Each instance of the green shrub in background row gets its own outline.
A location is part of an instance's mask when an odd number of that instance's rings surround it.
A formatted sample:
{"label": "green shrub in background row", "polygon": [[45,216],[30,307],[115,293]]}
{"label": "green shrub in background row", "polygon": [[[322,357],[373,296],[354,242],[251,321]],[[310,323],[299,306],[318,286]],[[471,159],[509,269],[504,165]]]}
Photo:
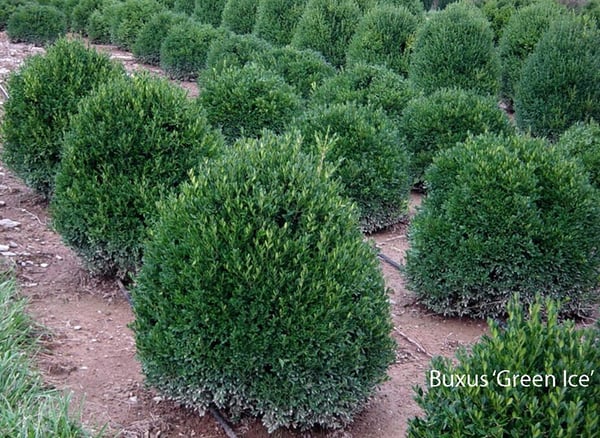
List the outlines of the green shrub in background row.
{"label": "green shrub in background row", "polygon": [[248,137],[259,137],[264,129],[268,129],[278,133],[282,132],[286,126],[301,111],[301,98],[290,85],[286,84],[282,77],[255,64],[249,64],[243,67],[228,67],[220,71],[212,69],[204,72],[199,79],[199,86],[202,91],[198,99],[202,106],[206,111],[208,119],[213,126],[220,129],[227,140],[232,142],[243,136]]}
{"label": "green shrub in background row", "polygon": [[219,70],[232,67],[242,67],[248,63],[253,62],[259,57],[271,50],[272,46],[264,40],[253,35],[239,35],[229,32],[223,32],[210,45],[206,58],[206,64],[208,68]]}
{"label": "green shrub in background row", "polygon": [[344,65],[348,46],[362,16],[362,12],[354,0],[309,0],[303,14],[298,23],[293,35],[291,45],[301,49],[311,49],[321,52],[328,61],[337,68]]}
{"label": "green shrub in background row", "polygon": [[558,142],[558,146],[564,149],[568,155],[576,158],[580,160],[584,167],[589,173],[590,181],[596,188],[600,189],[600,126],[597,121],[592,120],[586,123],[578,122],[562,134]]}
{"label": "green shrub in background row", "polygon": [[228,0],[195,0],[195,4],[193,14],[193,18],[204,24],[209,24],[215,27],[221,26],[223,10],[227,1]]}
{"label": "green shrub in background row", "polygon": [[238,34],[247,34],[252,33],[256,21],[257,9],[259,0],[227,0],[224,7],[222,17],[222,26],[231,31]]}
{"label": "green shrub in background row", "polygon": [[409,81],[385,67],[368,65],[360,63],[352,66],[325,80],[321,86],[317,87],[311,97],[311,105],[323,105],[337,103],[355,102],[362,105],[370,105],[384,110],[389,117],[395,120],[399,120],[408,102],[416,96],[417,92]]}
{"label": "green shrub in background row", "polygon": [[389,5],[383,5],[374,8],[367,12],[361,20],[353,37],[350,42],[347,54],[347,64],[351,65],[356,63],[379,64],[387,67],[399,74],[406,76],[408,72],[410,49],[417,28],[421,21],[406,8]]}
{"label": "green shrub in background row", "polygon": [[486,19],[475,6],[465,3],[457,3],[449,6],[443,11],[432,15],[417,31],[409,72],[410,79],[427,94],[438,89],[456,87],[473,90],[481,94],[497,95],[499,85],[499,59],[493,43],[493,33]]}
{"label": "green shrub in background row", "polygon": [[94,273],[123,276],[138,269],[141,261],[143,240],[146,236],[146,227],[155,215],[156,202],[174,190],[203,159],[216,155],[222,147],[222,138],[210,128],[199,106],[187,98],[184,90],[164,80],[144,74],[119,79],[105,84],[81,102],[78,113],[73,117],[65,137],[64,153],[56,180],[56,192],[51,204],[53,224],[65,242],[79,253]]}
{"label": "green shrub in background row", "polygon": [[336,73],[335,68],[328,63],[320,53],[308,49],[304,50],[299,50],[290,46],[286,46],[281,48],[275,48],[258,55],[256,61],[258,63],[266,69],[274,71],[283,77],[287,83],[296,88],[297,92],[305,98],[309,97],[310,93],[320,85],[327,79],[333,77]]}
{"label": "green shrub in background row", "polygon": [[305,140],[305,147],[313,153],[317,147],[319,138],[331,137],[335,140],[325,156],[326,160],[337,165],[335,175],[341,182],[344,194],[356,202],[359,208],[361,229],[365,232],[372,232],[398,222],[406,215],[409,189],[408,156],[406,149],[402,147],[398,133],[393,123],[382,110],[372,107],[349,103],[317,107],[308,112],[292,126],[299,129]]}
{"label": "green shrub in background row", "polygon": [[111,40],[110,31],[110,18],[116,13],[116,9],[120,6],[120,2],[113,0],[103,0],[101,6],[96,10],[91,13],[86,26],[86,32],[90,41],[90,42],[98,44],[109,44]]}
{"label": "green shrub in background row", "polygon": [[413,15],[418,16],[423,16],[425,11],[423,2],[420,0],[379,0],[374,3],[373,7],[386,6],[392,6],[400,8],[405,8],[409,10]]}
{"label": "green shrub in background row", "polygon": [[523,131],[529,131],[536,136],[546,136],[553,140],[577,121],[587,121],[590,117],[600,121],[600,30],[595,23],[574,15],[570,14],[557,19],[544,34],[532,53],[527,59],[523,67],[520,80],[516,89],[514,107],[517,124]]}
{"label": "green shrub in background row", "polygon": [[162,7],[156,0],[126,0],[113,9],[114,16],[109,17],[111,43],[127,50],[131,50],[142,27],[149,21],[152,16],[161,11]]}
{"label": "green shrub in background row", "polygon": [[[139,32],[132,48],[132,52],[137,59],[142,62],[153,65],[159,65],[161,58],[161,46],[173,26],[181,24],[189,20],[185,14],[171,12],[173,11],[164,10],[151,17],[147,23],[143,25]],[[193,41],[185,41],[184,47],[178,48],[179,50],[193,52],[193,50],[186,45],[193,45]],[[189,63],[194,63],[191,59]]]}
{"label": "green shrub in background row", "polygon": [[425,175],[428,192],[420,212],[411,222],[409,237],[411,245],[406,258],[406,272],[409,286],[430,309],[441,314],[478,317],[498,316],[505,313],[505,305],[513,293],[520,292],[522,301],[527,302],[537,293],[564,301],[562,310],[567,315],[584,314],[598,301],[600,221],[600,199],[598,191],[590,184],[587,173],[576,160],[566,157],[563,151],[539,139],[486,135],[473,138],[437,156]]}
{"label": "green shrub in background row", "polygon": [[188,80],[195,79],[200,71],[206,67],[208,50],[214,40],[223,35],[223,31],[215,28],[209,24],[201,24],[192,20],[186,20],[171,27],[161,45],[160,52],[160,65],[171,78],[183,80]]}
{"label": "green shrub in background row", "polygon": [[71,16],[71,28],[73,32],[81,34],[87,36],[87,32],[86,28],[90,17],[92,13],[100,8],[102,4],[102,0],[80,0],[74,7]]}
{"label": "green shrub in background row", "polygon": [[187,14],[185,15],[191,16],[193,15],[195,7],[195,0],[175,0],[174,3],[173,8],[173,12]]}
{"label": "green shrub in background row", "polygon": [[7,23],[9,18],[12,14],[18,7],[28,3],[28,0],[0,0],[0,31],[5,31]]}
{"label": "green shrub in background row", "polygon": [[522,67],[526,59],[533,51],[538,41],[553,21],[557,19],[565,11],[564,7],[554,0],[544,0],[518,10],[511,16],[499,41],[499,54],[501,62],[501,97],[513,101],[515,88],[520,79]]}
{"label": "green shrub in background row", "polygon": [[[427,374],[427,392],[420,387],[415,388],[417,402],[424,412],[423,416],[409,420],[408,438],[435,438],[443,436],[478,437],[501,437],[510,432],[510,436],[529,437],[597,437],[599,423],[597,414],[600,410],[600,330],[596,328],[577,328],[572,320],[560,324],[558,305],[554,301],[536,299],[526,312],[515,298],[508,305],[508,320],[505,328],[490,320],[490,334],[486,335],[467,352],[463,347],[456,355],[456,363],[439,356],[433,359]],[[447,382],[454,378],[454,385],[441,385],[442,377]],[[464,386],[457,384],[457,376],[463,376]],[[523,381],[521,376],[532,379]]]}
{"label": "green shrub in background row", "polygon": [[505,27],[514,13],[520,9],[535,3],[539,0],[476,0],[475,3],[481,10],[490,23],[494,34],[494,40],[497,41],[502,37]]}
{"label": "green shrub in background row", "polygon": [[281,427],[345,426],[361,408],[378,383],[386,379],[386,368],[395,359],[386,289],[374,251],[363,241],[353,204],[339,195],[339,188],[331,178],[331,169],[317,158],[300,153],[299,137],[269,135],[260,140],[243,139],[221,159],[200,170],[190,183],[182,186],[178,197],[164,201],[145,250],[144,263],[132,295],[136,318],[133,324],[138,355],[148,382],[169,397],[202,411],[212,404],[229,411],[234,418],[247,414],[261,417],[269,432]]}
{"label": "green shrub in background row", "polygon": [[123,68],[111,62],[108,56],[86,48],[82,41],[61,39],[48,49],[46,55],[39,55],[28,58],[23,66],[9,77],[10,98],[5,102],[2,130],[3,144],[2,158],[5,164],[27,183],[33,189],[48,199],[52,194],[57,167],[61,158],[62,136],[70,118],[77,110],[77,103],[101,83],[124,74]]}
{"label": "green shrub in background row", "polygon": [[308,0],[259,0],[257,11],[256,21],[254,29],[254,33],[272,44],[278,46],[283,46],[290,43],[297,24],[301,17],[305,9]]}
{"label": "green shrub in background row", "polygon": [[49,6],[32,3],[27,3],[16,8],[7,21],[6,30],[8,37],[11,42],[22,42],[43,45],[51,44],[67,33],[67,20],[65,14],[57,8],[53,6]]}
{"label": "green shrub in background row", "polygon": [[486,133],[510,134],[514,133],[514,129],[507,116],[503,111],[499,109],[495,98],[488,96],[480,96],[473,92],[460,89],[441,89],[430,95],[416,98],[407,104],[399,124],[399,130],[411,155],[411,174],[415,183],[422,183],[424,172],[431,163],[433,158],[439,151],[452,148],[458,143],[464,141],[471,135],[476,135]]}

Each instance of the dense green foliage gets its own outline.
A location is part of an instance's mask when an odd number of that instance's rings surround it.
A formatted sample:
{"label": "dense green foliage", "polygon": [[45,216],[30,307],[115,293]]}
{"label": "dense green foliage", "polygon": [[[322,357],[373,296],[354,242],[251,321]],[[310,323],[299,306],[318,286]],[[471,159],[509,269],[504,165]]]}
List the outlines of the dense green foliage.
{"label": "dense green foliage", "polygon": [[100,44],[107,44],[111,42],[110,29],[110,25],[109,18],[113,15],[114,11],[119,5],[119,3],[113,0],[104,0],[99,8],[91,13],[86,26],[86,33],[90,41],[90,42]]}
{"label": "dense green foliage", "polygon": [[6,30],[8,37],[11,42],[22,42],[43,45],[51,44],[67,33],[67,19],[64,13],[54,6],[46,5],[42,5],[35,3],[27,3],[16,8],[7,20]]}
{"label": "dense green foliage", "polygon": [[336,166],[335,176],[341,181],[344,194],[352,199],[359,206],[361,229],[366,232],[372,232],[398,222],[406,215],[409,185],[408,164],[408,155],[391,120],[380,109],[350,103],[316,107],[308,112],[294,124],[305,138],[305,146],[315,152],[321,138],[334,138],[333,146],[326,152],[325,159]]}
{"label": "dense green foliage", "polygon": [[238,34],[247,34],[252,33],[256,21],[257,9],[259,0],[227,0],[224,7],[222,15],[222,26],[227,29]]}
{"label": "dense green foliage", "polygon": [[414,35],[420,22],[419,18],[411,13],[407,8],[390,5],[383,5],[374,8],[367,12],[361,20],[353,37],[350,42],[347,54],[347,64],[353,64],[359,62],[384,65],[399,74],[407,75],[409,62],[410,49],[414,39]]}
{"label": "dense green foliage", "polygon": [[71,31],[82,34],[87,36],[87,27],[89,19],[92,13],[100,8],[102,4],[102,0],[80,0],[74,7],[71,16]]}
{"label": "dense green foliage", "polygon": [[505,113],[498,108],[496,100],[492,97],[478,95],[473,92],[460,89],[441,89],[430,95],[416,98],[407,104],[399,124],[399,129],[404,139],[407,148],[411,154],[411,174],[415,183],[421,183],[425,171],[431,163],[433,158],[439,151],[452,148],[458,143],[465,141],[469,136],[487,133],[509,134],[514,133],[514,129]]}
{"label": "dense green foliage", "polygon": [[264,40],[253,35],[239,35],[229,32],[225,32],[213,41],[208,50],[206,61],[207,67],[219,70],[231,67],[242,67],[248,63],[253,62],[259,57],[267,53],[272,49],[271,45]]}
{"label": "dense green foliage", "polygon": [[540,140],[523,137],[503,137],[488,135],[474,138],[437,156],[425,175],[428,192],[420,213],[412,220],[409,234],[411,246],[407,253],[406,270],[410,288],[416,292],[426,306],[444,315],[465,315],[480,317],[503,315],[506,301],[517,291],[525,303],[538,293],[565,301],[563,308],[565,314],[585,313],[598,298],[597,288],[600,270],[600,254],[597,249],[600,233],[600,196],[590,183],[587,174],[578,162],[565,156],[563,151]]}
{"label": "dense green foliage", "polygon": [[205,24],[209,24],[215,27],[221,26],[223,10],[227,1],[228,0],[195,0],[195,5],[193,13],[194,18],[201,23]]}
{"label": "dense green foliage", "polygon": [[[420,0],[374,0],[371,8],[382,6],[393,6],[407,9],[413,14],[417,16],[421,16],[425,13],[424,7],[424,3]],[[366,10],[367,14],[370,8]]]}
{"label": "dense green foliage", "polygon": [[7,23],[9,18],[18,7],[28,2],[28,0],[0,0],[0,31],[5,31]]}
{"label": "dense green foliage", "polygon": [[283,46],[290,43],[297,24],[301,17],[305,9],[308,0],[259,0],[256,21],[254,29],[255,34],[273,44],[279,46]]}
{"label": "dense green foliage", "polygon": [[78,113],[73,117],[65,137],[64,153],[56,180],[56,190],[51,205],[53,224],[65,242],[79,253],[94,273],[123,276],[136,270],[141,262],[142,246],[147,226],[155,215],[155,203],[174,190],[187,177],[188,171],[198,165],[204,157],[216,155],[221,148],[222,138],[211,129],[198,105],[187,98],[184,90],[164,80],[145,75],[136,75],[106,83],[81,102]]}
{"label": "dense green foliage", "polygon": [[142,27],[149,21],[152,16],[161,11],[162,7],[156,0],[127,0],[115,6],[109,19],[111,43],[127,50],[131,50]]}
{"label": "dense green foliage", "polygon": [[207,64],[207,56],[210,46],[215,40],[223,35],[223,31],[216,29],[210,24],[201,24],[192,20],[187,20],[173,26],[170,29],[160,48],[160,66],[173,78],[183,80],[195,79],[201,70],[205,68]]}
{"label": "dense green foliage", "polygon": [[209,121],[214,126],[221,129],[224,136],[231,142],[243,136],[248,137],[259,137],[264,129],[269,129],[277,133],[282,132],[291,119],[297,115],[301,108],[301,98],[290,85],[286,84],[282,77],[255,64],[248,64],[242,67],[227,67],[220,71],[212,69],[206,71],[199,77],[199,85],[202,90],[198,99],[205,110]]}
{"label": "dense green foliage", "polygon": [[444,10],[434,14],[417,31],[409,72],[409,76],[416,85],[428,93],[440,88],[458,87],[473,90],[481,94],[497,95],[499,84],[499,60],[493,42],[493,33],[486,19],[475,6],[465,3],[457,3],[449,6]]}
{"label": "dense green foliage", "polygon": [[336,75],[324,81],[322,85],[316,88],[311,97],[311,104],[316,105],[323,105],[331,103],[338,103],[355,102],[362,105],[369,105],[383,109],[390,118],[397,120],[401,117],[403,111],[409,101],[418,94],[410,82],[387,68],[380,66],[374,66],[363,64],[355,64]]}
{"label": "dense green foliage", "polygon": [[555,139],[570,126],[577,121],[587,121],[590,117],[600,121],[600,29],[592,22],[586,22],[584,18],[571,15],[564,15],[555,21],[544,34],[523,67],[520,81],[516,90],[514,107],[517,124],[523,130],[529,130],[534,136],[545,136]]}
{"label": "dense green foliage", "polygon": [[354,0],[309,0],[292,37],[292,45],[302,49],[311,49],[321,52],[328,61],[337,68],[344,65],[348,46],[362,16],[362,12]]}
{"label": "dense green foliage", "polygon": [[360,410],[376,385],[384,379],[387,366],[394,360],[388,299],[377,259],[358,229],[356,211],[331,178],[329,167],[300,151],[300,140],[294,136],[275,137],[270,135],[260,140],[245,139],[234,146],[223,158],[200,170],[190,183],[183,186],[178,197],[162,202],[132,298],[136,319],[133,325],[138,353],[147,381],[171,398],[202,410],[213,404],[236,417],[243,413],[259,416],[270,432],[280,427],[344,426]]}
{"label": "dense green foliage", "polygon": [[82,41],[61,39],[48,49],[46,54],[28,58],[23,66],[9,77],[10,98],[5,103],[2,129],[3,145],[2,161],[32,188],[47,198],[51,196],[54,184],[54,179],[61,156],[62,136],[70,117],[76,112],[78,101],[101,83],[123,74],[123,69],[112,63],[106,55],[87,48]]}
{"label": "dense green foliage", "polygon": [[597,121],[592,120],[586,123],[577,123],[563,133],[558,142],[559,147],[563,148],[567,154],[580,160],[583,166],[589,172],[590,181],[596,188],[600,189],[600,126]]}
{"label": "dense green foliage", "polygon": [[[559,324],[557,304],[550,300],[535,300],[526,313],[516,298],[509,303],[506,327],[490,320],[490,333],[473,345],[470,352],[463,348],[458,351],[455,361],[438,356],[432,360],[427,379],[427,392],[420,387],[416,387],[416,400],[426,415],[409,420],[408,438],[437,438],[442,436],[479,437],[500,437],[508,435],[523,437],[590,437],[597,436],[600,405],[600,376],[597,371],[600,360],[600,330],[592,328],[577,328],[572,320]],[[458,384],[458,376],[463,376],[463,384]]]}
{"label": "dense green foliage", "polygon": [[506,99],[513,100],[516,86],[520,80],[522,67],[526,59],[533,51],[540,38],[549,27],[551,23],[559,17],[564,10],[562,6],[554,0],[543,0],[526,7],[515,12],[508,22],[499,42],[499,54],[501,62],[501,95]]}
{"label": "dense green foliage", "polygon": [[495,41],[498,41],[503,35],[505,27],[514,13],[520,9],[538,1],[539,0],[476,0],[474,4],[478,4],[480,8],[490,23],[493,31]]}
{"label": "dense green foliage", "polygon": [[[173,26],[184,23],[189,18],[184,14],[180,14],[165,10],[156,14],[150,18],[148,22],[142,26],[138,34],[132,49],[134,56],[143,63],[154,65],[159,65],[161,58],[161,46]],[[188,51],[190,57],[193,56],[194,49],[186,46],[189,44],[194,46],[194,39],[190,38],[191,41],[185,41],[184,47],[177,47],[178,50]]]}

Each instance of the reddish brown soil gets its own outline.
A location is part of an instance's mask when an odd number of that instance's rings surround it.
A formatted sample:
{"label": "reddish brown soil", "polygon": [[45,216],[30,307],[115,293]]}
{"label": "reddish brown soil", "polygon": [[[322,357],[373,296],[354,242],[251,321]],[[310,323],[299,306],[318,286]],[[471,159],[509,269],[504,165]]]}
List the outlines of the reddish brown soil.
{"label": "reddish brown soil", "polygon": [[[95,432],[104,426],[106,436],[137,437],[226,437],[225,433],[210,414],[202,417],[161,398],[150,389],[144,387],[139,365],[136,360],[134,340],[128,325],[133,319],[132,313],[117,284],[111,281],[91,277],[82,266],[76,255],[62,244],[59,236],[52,231],[46,205],[0,163],[0,219],[7,218],[21,223],[18,227],[6,230],[0,228],[0,245],[9,245],[8,254],[0,255],[0,263],[12,267],[16,273],[22,294],[30,299],[29,310],[37,321],[48,329],[43,341],[48,350],[38,356],[39,365],[49,384],[71,392],[80,408],[84,425]],[[415,296],[405,288],[404,281],[398,270],[386,263],[381,264],[389,288],[394,326],[393,334],[398,343],[397,360],[389,369],[390,380],[383,384],[351,426],[343,431],[314,431],[303,433],[276,431],[274,437],[397,438],[405,435],[408,419],[420,413],[413,399],[412,386],[423,383],[430,358],[439,354],[451,356],[458,346],[472,344],[485,330],[486,324],[481,321],[447,319],[431,314],[415,303]],[[5,34],[0,33],[0,85],[5,85],[5,74],[16,69],[25,57],[41,50],[28,45],[8,43]],[[389,257],[401,263],[407,248],[406,225],[398,225],[390,230],[371,236]],[[267,432],[257,420],[247,419],[233,428],[239,437],[267,437]],[[140,68],[127,53],[103,46],[131,69]],[[186,85],[192,96],[196,92],[193,82]],[[413,210],[419,199],[416,195],[413,199]]]}

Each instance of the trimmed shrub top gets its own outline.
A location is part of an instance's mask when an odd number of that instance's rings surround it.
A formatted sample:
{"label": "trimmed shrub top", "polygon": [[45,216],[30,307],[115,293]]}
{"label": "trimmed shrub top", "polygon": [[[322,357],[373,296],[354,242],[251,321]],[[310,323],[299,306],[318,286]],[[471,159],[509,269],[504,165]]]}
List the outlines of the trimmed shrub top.
{"label": "trimmed shrub top", "polygon": [[223,10],[227,1],[228,0],[195,0],[195,5],[193,15],[194,19],[204,24],[209,24],[215,27],[221,26]]}
{"label": "trimmed shrub top", "polygon": [[292,37],[296,27],[305,9],[308,0],[259,0],[256,21],[254,29],[254,33],[272,44],[279,46],[283,46],[291,43]]}
{"label": "trimmed shrub top", "polygon": [[331,179],[330,167],[319,163],[318,158],[302,154],[297,136],[269,137],[258,140],[243,139],[219,160],[200,170],[190,183],[183,186],[178,197],[164,201],[145,251],[145,260],[132,295],[136,318],[133,324],[138,354],[148,382],[172,399],[204,411],[212,403],[237,417],[243,413],[260,416],[270,432],[280,427],[310,428],[316,425],[336,428],[348,423],[381,381],[394,357],[388,299],[376,254],[362,238],[353,205],[339,194],[339,187]]}
{"label": "trimmed shrub top", "polygon": [[[165,10],[158,13],[151,17],[147,23],[142,26],[136,38],[132,51],[135,57],[141,62],[153,65],[159,65],[161,58],[161,46],[173,26],[184,23],[189,20],[187,15]],[[186,40],[186,45],[190,45],[192,43]],[[184,50],[190,50],[186,46]],[[189,23],[190,27],[193,24]]]}
{"label": "trimmed shrub top", "polygon": [[248,34],[252,33],[256,21],[257,9],[259,0],[227,0],[224,7],[222,15],[222,26],[231,31],[238,34]]}
{"label": "trimmed shrub top", "polygon": [[209,48],[206,58],[206,64],[208,68],[220,70],[224,68],[235,67],[241,67],[249,63],[254,62],[260,57],[270,52],[272,46],[264,40],[254,35],[239,35],[229,32],[223,32],[219,37],[214,39]]}
{"label": "trimmed shrub top", "polygon": [[90,16],[94,11],[99,9],[102,4],[102,0],[79,0],[73,8],[71,15],[71,27],[72,31],[85,35],[87,35],[86,29]]}
{"label": "trimmed shrub top", "polygon": [[[503,328],[496,322],[490,320],[490,334],[486,335],[467,352],[463,347],[456,355],[456,364],[447,358],[435,357],[427,374],[427,393],[420,387],[416,388],[416,400],[426,415],[409,420],[408,438],[435,438],[443,436],[484,437],[505,437],[510,430],[510,436],[529,437],[590,437],[597,436],[598,422],[597,414],[600,410],[600,376],[597,369],[600,364],[600,330],[592,328],[577,328],[572,321],[558,323],[559,312],[557,304],[549,300],[535,300],[526,312],[519,304],[517,298],[509,302],[507,326]],[[464,376],[462,385],[457,383],[457,376]]]}
{"label": "trimmed shrub top", "polygon": [[589,173],[590,181],[596,188],[600,189],[600,126],[598,122],[591,120],[586,123],[578,122],[562,134],[558,142],[558,146],[564,149],[567,154],[581,161],[584,167]]}
{"label": "trimmed shrub top", "polygon": [[163,7],[155,0],[127,0],[116,4],[111,10],[112,14],[108,18],[110,30],[111,43],[127,50],[131,50],[142,27],[156,14],[161,11]]}
{"label": "trimmed shrub top", "polygon": [[566,315],[585,314],[598,299],[597,291],[600,269],[600,254],[596,248],[600,239],[600,200],[598,191],[591,186],[587,174],[576,160],[567,158],[563,151],[540,140],[523,137],[503,137],[484,134],[437,155],[425,176],[428,194],[418,215],[412,220],[409,235],[411,246],[407,253],[406,271],[410,287],[430,309],[445,315],[483,317],[504,315],[506,301],[517,291],[525,303],[538,293],[563,300],[563,311]]}
{"label": "trimmed shrub top", "polygon": [[38,45],[46,45],[54,43],[57,39],[66,34],[67,30],[67,20],[65,14],[56,7],[48,5],[42,5],[34,3],[27,3],[17,7],[7,20],[6,30],[8,37],[11,42],[21,42],[30,43]]}
{"label": "trimmed shrub top", "polygon": [[93,272],[122,277],[138,268],[141,262],[143,240],[146,236],[146,228],[155,215],[156,202],[177,188],[180,183],[188,178],[188,172],[206,158],[215,156],[222,149],[222,138],[210,128],[202,111],[194,102],[188,99],[184,90],[166,81],[145,74],[124,78],[107,83],[81,102],[78,113],[72,118],[65,140],[64,154],[56,181],[56,192],[51,204],[53,224],[64,240],[80,254]]}

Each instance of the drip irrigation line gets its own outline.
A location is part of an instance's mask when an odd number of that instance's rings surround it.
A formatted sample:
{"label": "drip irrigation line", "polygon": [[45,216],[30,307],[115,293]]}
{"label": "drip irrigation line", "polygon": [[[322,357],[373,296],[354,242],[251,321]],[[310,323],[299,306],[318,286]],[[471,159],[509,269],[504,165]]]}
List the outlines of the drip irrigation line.
{"label": "drip irrigation line", "polygon": [[381,252],[382,251],[378,248],[377,248],[379,251],[377,255],[380,259],[384,261],[397,269],[402,270],[403,266],[399,263],[394,260]]}
{"label": "drip irrigation line", "polygon": [[9,95],[7,91],[1,83],[0,86],[0,90],[4,96],[7,98],[5,99],[9,99]]}

